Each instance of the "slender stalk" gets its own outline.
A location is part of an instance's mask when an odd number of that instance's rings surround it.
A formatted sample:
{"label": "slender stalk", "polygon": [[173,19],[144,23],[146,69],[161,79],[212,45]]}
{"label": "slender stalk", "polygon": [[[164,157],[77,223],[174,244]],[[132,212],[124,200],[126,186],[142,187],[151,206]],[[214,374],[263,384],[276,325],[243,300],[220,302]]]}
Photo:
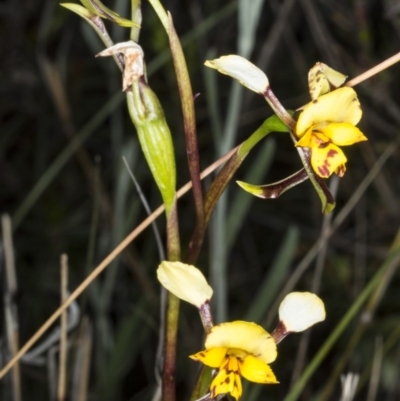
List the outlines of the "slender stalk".
{"label": "slender stalk", "polygon": [[211,185],[206,195],[205,202],[205,223],[207,225],[218,200],[219,200],[226,187],[234,174],[238,169],[246,157],[254,146],[265,137],[272,132],[288,132],[287,126],[282,123],[280,119],[275,116],[272,116],[264,121],[262,125],[246,140],[242,143],[232,155],[228,161],[221,170]]}
{"label": "slender stalk", "polygon": [[400,61],[400,52],[380,63],[369,70],[359,75],[346,83],[345,86],[347,86],[351,87],[356,85],[366,80],[379,73]]}
{"label": "slender stalk", "polygon": [[171,15],[168,12],[169,24],[169,38],[172,56],[181,100],[183,116],[187,155],[190,174],[195,205],[196,217],[196,225],[195,232],[190,243],[186,258],[186,261],[191,264],[196,261],[203,242],[205,227],[203,194],[200,177],[200,161],[198,149],[195,115],[193,94],[189,75],[184,55],[181,44],[174,27]]}
{"label": "slender stalk", "polygon": [[264,94],[263,94],[265,99],[269,104],[270,106],[281,120],[293,131],[295,127],[296,123],[294,119],[292,117],[283,106],[277,98],[273,92],[270,86],[268,86]]}
{"label": "slender stalk", "polygon": [[169,214],[167,214],[167,257],[169,261],[180,261],[180,250],[179,229],[177,207],[177,202],[176,198],[172,206]]}
{"label": "slender stalk", "polygon": [[165,336],[164,359],[162,377],[162,401],[174,401],[176,397],[175,390],[176,353],[177,343],[177,333],[179,314],[179,309],[180,301],[176,296],[169,292],[168,291],[167,298],[166,327]]}
{"label": "slender stalk", "polygon": [[[65,400],[66,394],[66,387],[67,353],[67,331],[68,321],[67,310],[64,310],[61,316],[60,333],[60,342],[59,365],[58,386],[57,397],[58,401],[62,401]],[[66,254],[61,254],[61,304],[64,303],[68,296],[68,258]]]}
{"label": "slender stalk", "polygon": [[138,25],[131,28],[130,37],[130,39],[136,42],[139,42],[140,28],[142,22],[141,1],[142,0],[131,0],[131,11],[132,21]]}
{"label": "slender stalk", "polygon": [[160,2],[159,0],[148,0],[151,5],[158,16],[167,33],[168,33],[169,29],[168,15],[167,14],[164,8]]}
{"label": "slender stalk", "polygon": [[[168,291],[167,298],[166,323],[165,337],[164,356],[162,379],[162,401],[175,401],[175,381],[176,361],[177,335],[179,315],[179,309],[180,301],[176,296],[169,292]],[[173,261],[180,260],[180,249],[179,232],[177,208],[176,199],[167,218],[167,254],[168,260]]]}

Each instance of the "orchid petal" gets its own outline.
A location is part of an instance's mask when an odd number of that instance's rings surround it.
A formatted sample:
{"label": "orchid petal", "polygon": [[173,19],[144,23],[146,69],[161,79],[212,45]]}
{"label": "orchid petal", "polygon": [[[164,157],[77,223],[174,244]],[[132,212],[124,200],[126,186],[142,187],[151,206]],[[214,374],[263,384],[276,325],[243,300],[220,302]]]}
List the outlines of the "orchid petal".
{"label": "orchid petal", "polygon": [[[239,374],[232,372],[227,371],[222,369],[218,373],[212,382],[210,387],[211,393],[213,400],[217,395],[229,393],[237,400],[239,399],[242,393],[241,380]],[[240,386],[239,387],[238,382],[240,382]]]}
{"label": "orchid petal", "polygon": [[211,349],[205,350],[189,356],[192,359],[200,362],[207,366],[214,368],[219,368],[222,364],[226,356],[227,352],[227,348],[220,347],[216,347]]}
{"label": "orchid petal", "polygon": [[269,333],[265,331],[262,327],[254,323],[242,321],[236,321],[234,322],[223,323],[213,327],[207,337],[205,343],[206,350],[207,349],[218,347],[233,349],[239,349],[255,356],[264,362],[267,363],[273,362],[277,356],[277,351],[275,342]]}
{"label": "orchid petal", "polygon": [[299,138],[303,136],[309,128],[317,124],[326,122],[331,123],[349,123],[355,125],[360,121],[362,114],[359,101],[355,92],[351,87],[343,87],[321,96],[305,106],[298,119],[296,126],[296,133]]}
{"label": "orchid petal", "polygon": [[214,60],[207,60],[204,64],[208,67],[216,69],[221,73],[229,76],[235,79],[249,89],[259,94],[263,94],[269,86],[269,81],[265,73],[245,58],[237,55],[227,55]]}
{"label": "orchid petal", "polygon": [[351,145],[355,143],[368,140],[364,135],[358,128],[351,124],[347,123],[329,123],[323,130],[322,128],[322,133],[329,138],[330,138],[333,143],[339,146],[346,146]]}
{"label": "orchid petal", "polygon": [[326,146],[312,148],[311,159],[311,164],[314,170],[319,176],[323,178],[327,178],[338,169],[338,168],[346,163],[347,159],[342,150],[337,146],[331,143],[327,143]]}
{"label": "orchid petal", "polygon": [[308,76],[309,85],[309,89],[312,100],[314,100],[323,95],[331,91],[332,87],[335,89],[342,85],[345,81],[347,77],[344,75],[334,70],[325,64],[320,62],[317,62],[314,67],[310,69]]}
{"label": "orchid petal", "polygon": [[284,324],[287,331],[292,332],[300,332],[305,330],[317,323],[325,320],[326,314],[323,301],[315,294],[308,292],[292,292],[286,296],[280,305],[279,310],[279,315],[280,321]]}
{"label": "orchid petal", "polygon": [[211,299],[213,292],[206,279],[200,270],[193,266],[178,262],[163,261],[159,266],[157,270],[157,278],[164,287],[179,298],[199,308],[206,302]]}
{"label": "orchid petal", "polygon": [[241,365],[240,374],[246,379],[252,382],[259,383],[270,384],[278,382],[271,368],[267,364],[255,357],[251,355],[247,355]]}

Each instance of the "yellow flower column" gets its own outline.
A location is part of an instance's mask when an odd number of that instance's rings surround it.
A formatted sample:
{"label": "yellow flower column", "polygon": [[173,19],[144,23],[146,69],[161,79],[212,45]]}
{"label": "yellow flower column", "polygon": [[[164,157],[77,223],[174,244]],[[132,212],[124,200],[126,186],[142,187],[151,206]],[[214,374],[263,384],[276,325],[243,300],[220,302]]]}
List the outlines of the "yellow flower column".
{"label": "yellow flower column", "polygon": [[218,371],[212,382],[210,387],[211,397],[214,398],[220,394],[230,393],[237,401],[242,394],[241,376],[248,380],[256,383],[273,384],[278,383],[274,374],[268,364],[274,361],[277,356],[277,352],[275,340],[260,326],[254,323],[242,321],[235,321],[217,325],[212,328],[205,341],[205,350],[190,356],[193,359],[199,361],[208,366],[219,370]]}
{"label": "yellow flower column", "polygon": [[298,119],[295,130],[296,134],[299,140],[295,146],[311,148],[311,164],[314,170],[320,177],[327,178],[334,172],[339,176],[343,176],[346,170],[345,165],[347,159],[340,147],[341,146],[347,146],[367,139],[363,134],[356,126],[360,120],[362,115],[360,104],[355,91],[352,88],[344,87],[318,97],[306,106],[301,113]]}

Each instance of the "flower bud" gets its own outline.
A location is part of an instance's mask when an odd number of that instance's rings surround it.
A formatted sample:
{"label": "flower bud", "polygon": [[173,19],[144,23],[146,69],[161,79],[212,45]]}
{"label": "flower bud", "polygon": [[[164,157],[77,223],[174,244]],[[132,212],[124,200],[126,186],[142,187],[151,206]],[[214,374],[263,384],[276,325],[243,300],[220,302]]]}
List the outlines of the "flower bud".
{"label": "flower bud", "polygon": [[185,264],[180,262],[175,262],[163,261],[159,266],[157,270],[157,277],[161,284],[169,291],[179,298],[194,305],[199,308],[211,299],[213,291],[201,271],[194,266]]}
{"label": "flower bud", "polygon": [[127,92],[128,109],[132,120],[136,128],[141,146],[153,176],[160,191],[165,205],[167,216],[175,200],[176,182],[176,171],[174,149],[170,130],[166,121],[164,113],[156,95],[147,84],[141,80],[137,80],[132,82],[132,91]]}

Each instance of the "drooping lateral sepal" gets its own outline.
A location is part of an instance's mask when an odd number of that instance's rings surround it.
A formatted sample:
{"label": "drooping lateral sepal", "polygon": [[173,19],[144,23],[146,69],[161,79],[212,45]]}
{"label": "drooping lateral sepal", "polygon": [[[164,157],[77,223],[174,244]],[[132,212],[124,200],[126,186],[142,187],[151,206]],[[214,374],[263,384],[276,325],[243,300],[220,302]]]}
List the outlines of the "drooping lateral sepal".
{"label": "drooping lateral sepal", "polygon": [[253,195],[263,199],[273,199],[278,197],[288,190],[299,184],[303,182],[309,178],[304,168],[290,176],[284,179],[274,183],[263,185],[258,185],[260,186],[250,184],[240,181],[236,181],[239,186],[247,192],[251,193]]}

